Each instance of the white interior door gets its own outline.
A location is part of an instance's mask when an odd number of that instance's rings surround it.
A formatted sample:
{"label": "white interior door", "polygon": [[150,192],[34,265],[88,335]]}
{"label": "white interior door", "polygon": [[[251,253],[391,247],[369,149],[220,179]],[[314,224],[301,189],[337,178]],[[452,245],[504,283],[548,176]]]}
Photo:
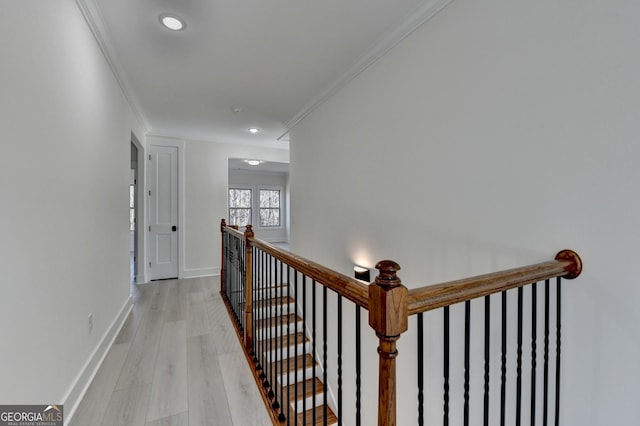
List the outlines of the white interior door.
{"label": "white interior door", "polygon": [[157,279],[178,278],[178,251],[179,244],[178,231],[178,148],[170,146],[150,145],[149,172],[149,233],[150,253],[149,272],[151,280]]}

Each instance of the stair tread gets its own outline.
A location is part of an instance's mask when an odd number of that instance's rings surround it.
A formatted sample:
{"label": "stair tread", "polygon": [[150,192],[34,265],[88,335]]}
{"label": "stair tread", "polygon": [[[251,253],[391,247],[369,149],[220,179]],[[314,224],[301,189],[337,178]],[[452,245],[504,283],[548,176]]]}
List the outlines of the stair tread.
{"label": "stair tread", "polygon": [[[302,400],[304,394],[304,399],[313,396],[313,386],[314,380],[315,379],[311,378],[304,381],[304,386],[302,382],[297,382],[297,393],[296,390],[296,383],[292,384],[285,388],[284,393],[289,396],[289,400],[292,402]],[[324,386],[321,380],[315,377],[316,390],[315,388],[316,394],[321,394],[324,390]]]}
{"label": "stair tread", "polygon": [[256,308],[261,308],[277,306],[285,305],[289,304],[294,303],[294,299],[291,297],[274,297],[274,298],[254,300],[252,305]]}
{"label": "stair tread", "polygon": [[[321,426],[325,424],[324,417],[323,406],[316,407],[315,420],[313,414],[313,409],[309,409],[304,413],[299,413],[297,417],[298,417],[298,423],[306,425],[317,425]],[[326,424],[331,425],[337,423],[337,417],[328,405],[327,408]]]}
{"label": "stair tread", "polygon": [[303,321],[300,317],[293,313],[281,316],[275,316],[271,318],[267,318],[261,319],[256,321],[256,329],[258,330],[263,328],[272,327],[274,326],[274,321],[276,326],[280,326],[280,322],[279,318],[283,318],[282,322],[284,326],[286,324],[291,324]]}
{"label": "stair tread", "polygon": [[309,341],[305,334],[301,332],[295,333],[295,340],[291,335],[288,340],[286,336],[275,336],[270,339],[261,340],[259,344],[265,352],[276,349],[280,349],[280,345],[282,341],[282,348],[286,347],[289,342],[289,347],[299,343],[303,343]]}
{"label": "stair tread", "polygon": [[[305,412],[296,412],[296,405],[301,411],[302,389],[302,382],[298,383],[297,397],[295,390],[295,384],[290,385],[288,389],[284,388],[284,396],[289,392],[289,396],[290,404],[288,404],[288,413],[291,418],[297,416],[297,424],[312,425],[324,425],[324,405],[321,403],[315,407],[315,423],[313,420],[313,406],[308,402],[305,408],[307,408]],[[305,381],[305,399],[313,396],[313,382],[316,381],[316,395],[321,398],[324,391],[324,387],[320,378],[310,378]],[[328,405],[327,408],[327,418],[326,424],[329,425],[337,424],[337,417]]]}
{"label": "stair tread", "polygon": [[[279,372],[284,373],[288,373],[295,370],[297,364],[297,369],[301,370],[306,367],[311,367],[314,363],[313,357],[309,354],[302,354],[294,358],[293,356],[285,360],[284,359],[281,365],[280,361],[276,361],[278,365],[274,366]],[[286,336],[285,339],[286,342]]]}

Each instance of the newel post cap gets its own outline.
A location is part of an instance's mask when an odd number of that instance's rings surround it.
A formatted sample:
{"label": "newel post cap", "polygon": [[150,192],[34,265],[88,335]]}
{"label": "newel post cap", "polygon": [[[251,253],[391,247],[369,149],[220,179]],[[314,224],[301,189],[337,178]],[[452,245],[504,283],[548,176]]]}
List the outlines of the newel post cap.
{"label": "newel post cap", "polygon": [[391,260],[383,260],[378,262],[374,267],[379,270],[379,274],[375,279],[375,284],[379,285],[383,287],[390,288],[396,287],[401,285],[401,280],[397,275],[397,271],[401,269],[400,265],[395,262]]}
{"label": "newel post cap", "polygon": [[224,232],[224,228],[227,226],[226,223],[225,219],[223,219],[225,218],[221,219],[220,230],[220,232]]}
{"label": "newel post cap", "polygon": [[398,336],[408,329],[408,289],[402,285],[400,278],[395,274],[401,268],[397,263],[390,260],[384,260],[375,265],[379,272],[374,283],[369,286],[369,324],[379,335],[386,336]]}

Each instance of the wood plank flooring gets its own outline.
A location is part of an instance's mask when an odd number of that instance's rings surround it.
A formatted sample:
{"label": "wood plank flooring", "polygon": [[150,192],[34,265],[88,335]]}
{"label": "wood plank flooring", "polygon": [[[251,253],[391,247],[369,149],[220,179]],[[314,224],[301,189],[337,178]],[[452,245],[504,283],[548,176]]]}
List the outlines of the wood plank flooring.
{"label": "wood plank flooring", "polygon": [[204,426],[209,425],[268,426],[272,424],[219,293],[219,276],[189,279],[161,281],[140,285],[133,285],[134,308],[70,422],[70,426]]}

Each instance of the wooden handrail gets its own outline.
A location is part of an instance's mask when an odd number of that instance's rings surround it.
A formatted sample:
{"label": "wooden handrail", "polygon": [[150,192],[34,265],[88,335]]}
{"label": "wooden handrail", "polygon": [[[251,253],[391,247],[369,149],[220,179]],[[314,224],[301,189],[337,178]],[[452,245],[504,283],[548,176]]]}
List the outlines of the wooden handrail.
{"label": "wooden handrail", "polygon": [[519,287],[533,283],[557,277],[563,277],[569,279],[575,278],[581,273],[582,265],[580,257],[574,252],[570,250],[563,250],[557,254],[554,260],[474,277],[457,280],[410,290],[408,295],[409,315],[415,314],[443,307]]}
{"label": "wooden handrail", "polygon": [[238,230],[237,225],[236,227],[227,225],[226,227],[222,228],[224,232],[227,232],[239,238],[240,239],[244,239],[244,233]]}
{"label": "wooden handrail", "polygon": [[[351,301],[366,309],[369,307],[369,286],[353,278],[330,269],[312,261],[284,250],[278,248],[266,242],[249,236],[248,241],[252,247],[256,247],[260,249],[305,275],[309,278],[325,286]],[[241,238],[245,238],[242,232],[232,230],[227,227],[223,230]]]}

